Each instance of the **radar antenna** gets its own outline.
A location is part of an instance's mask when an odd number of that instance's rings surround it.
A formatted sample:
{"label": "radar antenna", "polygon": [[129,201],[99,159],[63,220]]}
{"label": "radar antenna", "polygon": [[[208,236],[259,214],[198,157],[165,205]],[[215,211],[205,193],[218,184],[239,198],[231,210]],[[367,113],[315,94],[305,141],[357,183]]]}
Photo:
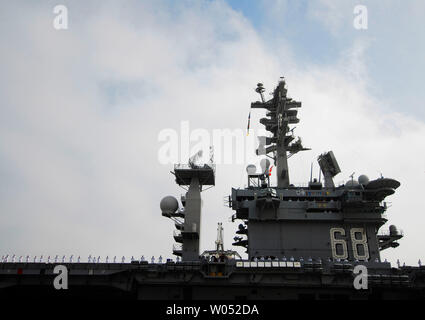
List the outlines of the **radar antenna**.
{"label": "radar antenna", "polygon": [[265,103],[264,95],[263,94],[265,90],[265,88],[264,88],[262,83],[258,83],[256,88],[255,91],[260,94],[262,103]]}
{"label": "radar antenna", "polygon": [[321,170],[322,173],[323,171],[325,188],[334,188],[335,186],[333,180],[333,179],[337,174],[341,172],[340,168],[336,159],[333,152],[329,151],[320,155],[317,159]]}
{"label": "radar antenna", "polygon": [[203,150],[201,149],[191,157],[189,159],[188,163],[191,168],[197,168],[199,165],[198,161],[199,161],[203,154]]}

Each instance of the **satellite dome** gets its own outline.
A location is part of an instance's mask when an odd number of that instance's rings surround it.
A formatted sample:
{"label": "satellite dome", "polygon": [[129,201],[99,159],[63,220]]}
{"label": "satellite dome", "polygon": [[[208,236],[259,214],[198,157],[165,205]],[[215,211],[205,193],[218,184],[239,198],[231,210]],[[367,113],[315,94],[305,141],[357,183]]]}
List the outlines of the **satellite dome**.
{"label": "satellite dome", "polygon": [[254,175],[256,172],[256,166],[252,164],[251,164],[247,166],[246,169],[248,175]]}
{"label": "satellite dome", "polygon": [[160,208],[163,213],[170,214],[176,212],[179,206],[178,202],[176,198],[172,196],[167,196],[163,198],[160,203]]}
{"label": "satellite dome", "polygon": [[359,186],[359,182],[356,180],[350,180],[346,182],[345,186],[348,187],[355,187]]}
{"label": "satellite dome", "polygon": [[397,235],[398,231],[396,226],[394,225],[390,225],[389,228],[390,235]]}
{"label": "satellite dome", "polygon": [[260,160],[260,164],[262,172],[262,173],[266,173],[266,170],[267,172],[270,166],[270,162],[269,159],[265,159],[267,158]]}
{"label": "satellite dome", "polygon": [[367,175],[360,175],[358,178],[358,180],[359,184],[363,185],[367,185],[369,183],[369,179]]}

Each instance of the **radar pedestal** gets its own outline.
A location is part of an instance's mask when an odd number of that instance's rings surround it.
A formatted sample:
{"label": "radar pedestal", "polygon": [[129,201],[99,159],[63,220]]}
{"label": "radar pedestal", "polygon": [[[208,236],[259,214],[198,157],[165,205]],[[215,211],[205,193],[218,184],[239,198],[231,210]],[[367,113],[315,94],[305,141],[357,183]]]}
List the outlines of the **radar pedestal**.
{"label": "radar pedestal", "polygon": [[[179,210],[183,213],[180,220],[175,219],[177,231],[179,235],[174,234],[174,238],[178,237],[182,245],[177,249],[173,250],[174,254],[182,257],[182,261],[195,261],[199,260],[199,245],[201,218],[201,209],[202,205],[201,198],[201,194],[203,186],[213,186],[215,183],[215,169],[213,165],[196,165],[192,164],[186,165],[179,164],[174,166],[174,174],[176,178],[176,183],[182,187],[187,186],[189,187],[186,194],[184,203],[182,203],[184,208]],[[172,214],[164,215],[164,209],[161,207],[164,216],[172,217],[176,217],[176,214]]]}

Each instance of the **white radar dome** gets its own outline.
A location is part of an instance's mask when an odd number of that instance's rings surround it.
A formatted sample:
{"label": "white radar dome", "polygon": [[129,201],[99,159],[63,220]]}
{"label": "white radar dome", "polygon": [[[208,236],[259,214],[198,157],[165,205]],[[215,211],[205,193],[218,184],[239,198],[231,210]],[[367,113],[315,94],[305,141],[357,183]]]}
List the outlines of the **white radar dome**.
{"label": "white radar dome", "polygon": [[256,166],[252,164],[251,164],[247,166],[246,169],[248,175],[255,175],[256,173]]}
{"label": "white radar dome", "polygon": [[359,182],[356,180],[350,180],[346,182],[345,186],[348,187],[355,187],[359,186]]}
{"label": "white radar dome", "polygon": [[160,208],[163,213],[167,213],[170,214],[176,212],[179,206],[178,202],[176,198],[172,196],[167,196],[163,198],[160,203]]}
{"label": "white radar dome", "polygon": [[367,185],[369,183],[369,179],[367,175],[360,175],[358,178],[358,182],[362,185]]}

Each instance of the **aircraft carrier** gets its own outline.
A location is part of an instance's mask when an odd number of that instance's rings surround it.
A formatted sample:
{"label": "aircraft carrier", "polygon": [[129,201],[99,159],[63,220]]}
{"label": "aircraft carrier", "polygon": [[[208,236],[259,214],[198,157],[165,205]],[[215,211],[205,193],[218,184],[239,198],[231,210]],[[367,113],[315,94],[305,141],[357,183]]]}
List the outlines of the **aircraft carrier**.
{"label": "aircraft carrier", "polygon": [[[172,172],[176,183],[188,191],[179,200],[171,196],[164,197],[160,204],[161,213],[176,225],[173,237],[176,242],[173,248],[174,260],[134,258],[126,262],[124,258],[110,258],[90,257],[84,262],[75,257],[19,257],[3,255],[0,262],[0,297],[5,297],[114,299],[209,300],[336,300],[405,299],[425,299],[425,268],[419,260],[417,266],[393,265],[381,259],[380,251],[397,247],[403,235],[394,224],[381,229],[388,222],[385,214],[387,210],[386,197],[392,195],[401,184],[396,179],[380,177],[371,180],[366,176],[353,177],[343,185],[336,185],[333,178],[341,171],[333,151],[320,154],[317,159],[321,172],[319,179],[311,179],[304,187],[291,185],[288,158],[306,149],[290,127],[299,122],[297,115],[301,103],[288,98],[285,80],[281,77],[270,100],[264,100],[264,87],[260,82],[256,89],[262,100],[251,103],[251,109],[264,109],[267,115],[259,121],[270,134],[266,137],[259,137],[258,155],[261,159],[260,168],[249,164],[246,169],[247,188],[231,188],[228,204],[234,211],[232,219],[237,225],[233,246],[243,247],[248,257],[243,260],[236,251],[224,249],[221,224],[218,225],[216,246],[212,250],[200,252],[201,192],[215,185],[215,165],[211,163],[198,163],[196,155],[185,164],[176,164]],[[277,185],[271,185],[270,177],[271,165],[276,175]],[[53,284],[60,274],[62,279],[58,287]]]}

